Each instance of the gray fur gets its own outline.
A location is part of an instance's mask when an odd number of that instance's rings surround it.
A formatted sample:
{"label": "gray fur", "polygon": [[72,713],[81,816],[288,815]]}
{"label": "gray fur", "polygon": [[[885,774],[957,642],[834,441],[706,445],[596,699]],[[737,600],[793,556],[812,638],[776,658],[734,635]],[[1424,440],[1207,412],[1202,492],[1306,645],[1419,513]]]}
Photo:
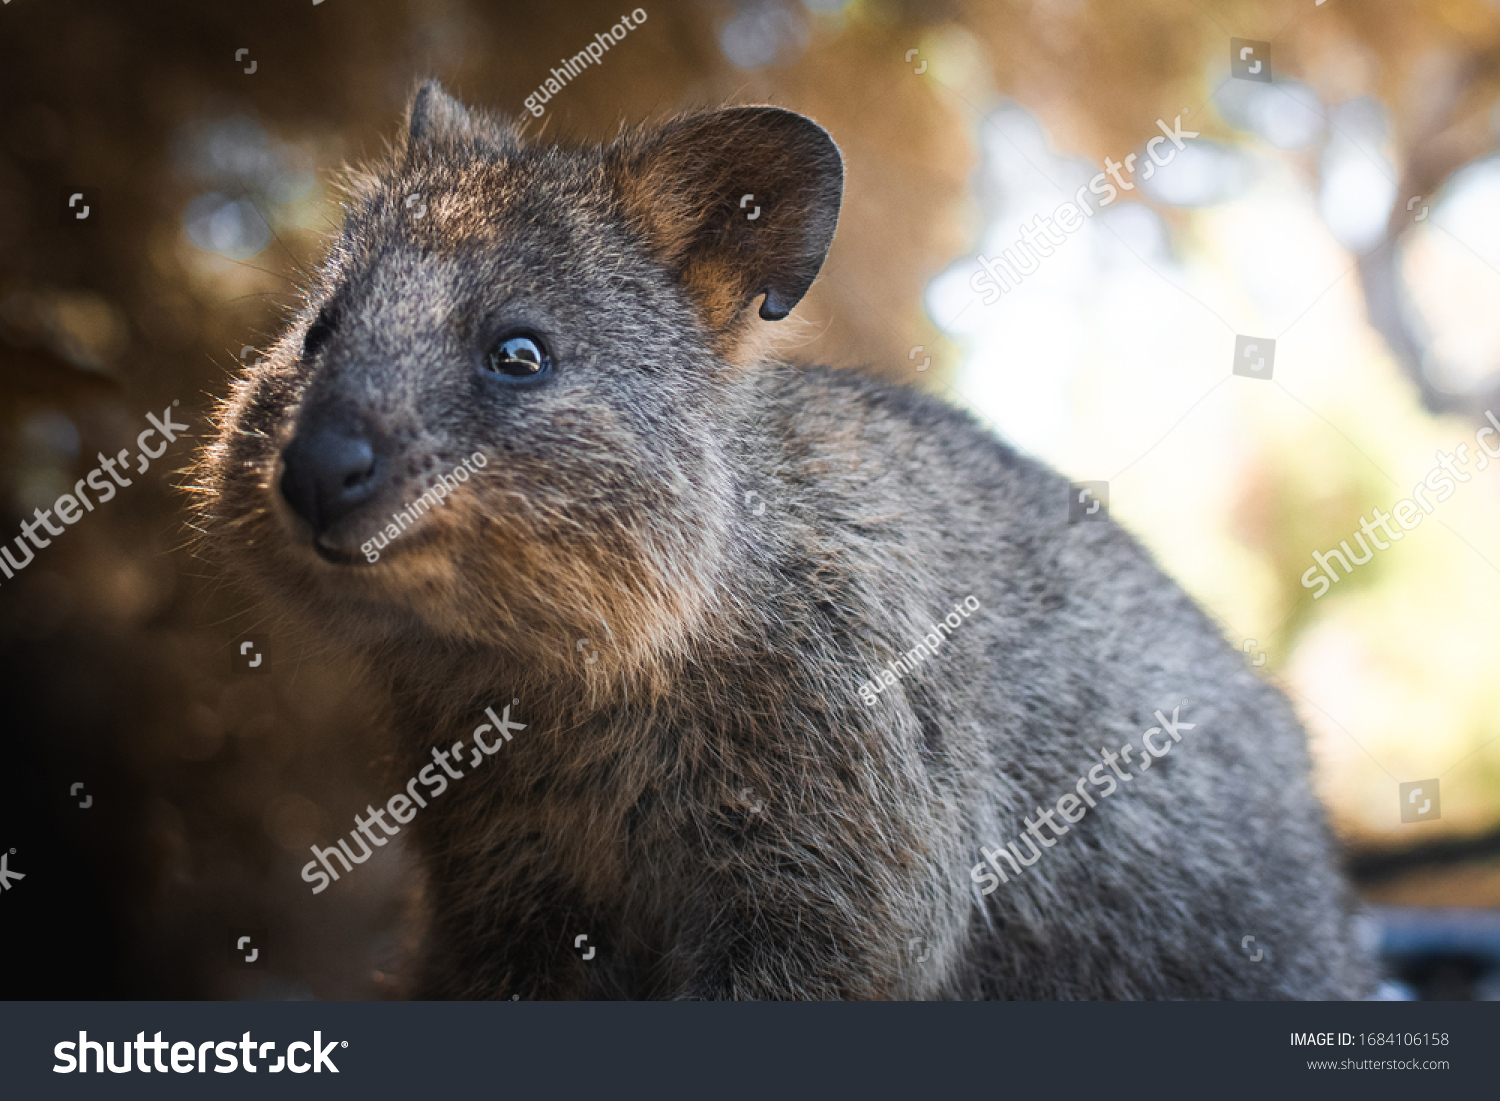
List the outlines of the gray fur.
{"label": "gray fur", "polygon": [[[390,693],[401,782],[511,699],[526,729],[419,814],[412,826],[428,872],[425,994],[443,997],[942,998],[1325,998],[1363,995],[1373,975],[1351,932],[1351,901],[1309,779],[1304,736],[1283,695],[1250,673],[1219,631],[1114,522],[1067,524],[1067,484],[938,401],[845,372],[790,368],[759,352],[750,301],[767,290],[795,301],[815,274],[837,212],[837,152],[813,124],[772,109],[692,116],[594,148],[535,146],[429,85],[389,162],[354,181],[347,224],[301,314],[267,359],[237,383],[203,467],[202,522],[212,544],[251,582],[361,656]],[[382,426],[400,457],[379,500],[332,535],[351,554],[365,535],[476,449],[489,464],[371,565],[321,559],[277,491],[281,453],[309,408],[355,406]],[[981,850],[1019,837],[1025,816],[1070,791],[1092,765],[1178,707],[1196,729],[987,898],[970,875]],[[488,390],[474,367],[491,325],[518,318],[552,338],[557,374],[536,387]],[[869,705],[858,688],[972,593],[980,609]],[[300,354],[312,319],[332,301],[334,324],[316,356]],[[767,196],[764,226],[740,224],[742,192]],[[587,963],[572,948],[579,933],[598,949]]]}

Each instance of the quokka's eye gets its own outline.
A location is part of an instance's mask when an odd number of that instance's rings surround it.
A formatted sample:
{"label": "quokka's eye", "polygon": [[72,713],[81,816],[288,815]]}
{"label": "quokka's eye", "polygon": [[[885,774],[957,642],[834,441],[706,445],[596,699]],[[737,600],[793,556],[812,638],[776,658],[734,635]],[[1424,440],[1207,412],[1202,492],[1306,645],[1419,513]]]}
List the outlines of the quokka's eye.
{"label": "quokka's eye", "polygon": [[551,359],[540,340],[528,334],[512,334],[499,342],[486,356],[484,365],[487,370],[503,378],[518,381],[529,381],[541,378],[549,373],[552,367]]}
{"label": "quokka's eye", "polygon": [[330,307],[325,306],[320,311],[305,335],[302,355],[304,359],[313,359],[326,343],[333,331],[333,316]]}

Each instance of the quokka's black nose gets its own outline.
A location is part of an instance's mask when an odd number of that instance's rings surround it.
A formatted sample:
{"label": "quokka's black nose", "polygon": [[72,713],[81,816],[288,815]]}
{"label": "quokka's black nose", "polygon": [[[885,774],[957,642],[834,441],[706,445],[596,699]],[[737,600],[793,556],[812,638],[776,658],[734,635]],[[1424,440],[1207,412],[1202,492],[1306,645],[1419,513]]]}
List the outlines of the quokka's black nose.
{"label": "quokka's black nose", "polygon": [[375,497],[385,478],[387,465],[375,436],[361,419],[351,413],[332,413],[303,424],[283,453],[284,471],[280,485],[282,495],[293,510],[310,525],[316,537]]}

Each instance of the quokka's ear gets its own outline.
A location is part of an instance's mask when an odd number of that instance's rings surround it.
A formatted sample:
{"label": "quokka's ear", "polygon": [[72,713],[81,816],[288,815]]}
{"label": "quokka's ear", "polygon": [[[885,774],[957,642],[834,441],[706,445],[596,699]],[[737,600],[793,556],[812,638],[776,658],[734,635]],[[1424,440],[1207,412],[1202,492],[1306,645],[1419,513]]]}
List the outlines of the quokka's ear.
{"label": "quokka's ear", "polygon": [[428,80],[421,85],[413,96],[408,112],[407,149],[429,148],[459,144],[480,144],[493,137],[492,128],[483,118],[472,114],[463,104],[444,90],[437,80]]}
{"label": "quokka's ear", "polygon": [[685,286],[711,330],[725,336],[738,326],[749,303],[763,293],[759,316],[770,321],[783,319],[807,292],[821,267],[836,228],[843,184],[842,157],[828,133],[805,116],[775,107],[737,107],[676,120],[655,131],[623,141],[610,152],[615,181],[632,221],[643,233],[654,253]]}

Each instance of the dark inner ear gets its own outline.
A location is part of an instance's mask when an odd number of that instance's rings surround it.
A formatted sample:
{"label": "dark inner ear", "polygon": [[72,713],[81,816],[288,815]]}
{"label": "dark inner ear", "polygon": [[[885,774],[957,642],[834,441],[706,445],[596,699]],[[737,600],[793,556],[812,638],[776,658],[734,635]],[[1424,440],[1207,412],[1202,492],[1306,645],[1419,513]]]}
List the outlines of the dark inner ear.
{"label": "dark inner ear", "polygon": [[629,139],[614,151],[615,180],[630,215],[654,251],[689,291],[711,329],[722,334],[736,326],[750,301],[763,294],[760,316],[768,320],[783,319],[808,291],[821,266],[836,229],[843,179],[842,158],[828,133],[803,115],[773,107],[740,107],[677,120],[638,139]]}

